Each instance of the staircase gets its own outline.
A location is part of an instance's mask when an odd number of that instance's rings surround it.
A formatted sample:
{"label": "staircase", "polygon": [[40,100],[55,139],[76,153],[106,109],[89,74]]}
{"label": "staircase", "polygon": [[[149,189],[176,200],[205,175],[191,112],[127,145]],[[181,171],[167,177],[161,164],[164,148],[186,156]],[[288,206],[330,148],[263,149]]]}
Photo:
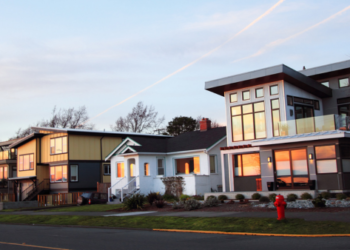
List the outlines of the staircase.
{"label": "staircase", "polygon": [[[133,177],[130,181],[125,184],[126,180],[126,177],[125,177],[121,179],[107,190],[110,198],[113,189],[116,190],[116,198],[115,200],[122,202],[126,198],[132,197],[132,196],[140,191],[139,176],[135,176],[137,177]],[[117,204],[116,202],[112,202],[109,204]]]}
{"label": "staircase", "polygon": [[36,200],[34,199],[38,197],[36,196],[44,192],[49,191],[49,187],[50,187],[49,183],[49,179],[44,179],[43,181],[38,184],[34,183],[32,184],[22,192],[21,197],[22,197],[22,201],[25,201]]}

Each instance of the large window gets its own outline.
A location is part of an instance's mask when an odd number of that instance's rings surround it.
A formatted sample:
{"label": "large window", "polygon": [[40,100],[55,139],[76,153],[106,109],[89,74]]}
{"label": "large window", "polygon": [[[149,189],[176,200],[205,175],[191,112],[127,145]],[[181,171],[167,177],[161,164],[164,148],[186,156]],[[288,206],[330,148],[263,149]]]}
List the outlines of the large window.
{"label": "large window", "polygon": [[145,176],[149,176],[150,175],[149,168],[149,163],[144,163],[144,174]]}
{"label": "large window", "polygon": [[27,155],[20,155],[19,158],[19,171],[30,170],[34,170],[34,154],[29,154]]}
{"label": "large window", "polygon": [[279,136],[279,128],[280,116],[280,112],[279,99],[273,99],[275,100],[271,100],[271,109],[272,113],[273,129],[273,136]]}
{"label": "large window", "polygon": [[175,160],[176,164],[176,174],[192,174],[190,173],[199,174],[200,172],[200,164],[199,157],[195,157],[191,158],[187,158],[177,159]]}
{"label": "large window", "polygon": [[0,180],[4,179],[8,179],[8,172],[7,167],[0,167]]}
{"label": "large window", "polygon": [[73,182],[77,182],[78,180],[78,165],[70,165],[70,181]]}
{"label": "large window", "polygon": [[118,162],[117,165],[117,178],[120,178],[125,177],[125,173],[124,164],[123,162]]}
{"label": "large window", "polygon": [[103,167],[104,175],[110,175],[111,174],[110,165],[111,164],[103,164]]}
{"label": "large window", "polygon": [[52,138],[50,141],[50,154],[58,154],[67,153],[67,137],[59,137],[57,138]]}
{"label": "large window", "polygon": [[210,155],[210,173],[217,173],[216,159],[216,155]]}
{"label": "large window", "polygon": [[264,102],[259,102],[252,104],[248,104],[240,106],[231,107],[232,123],[233,141],[251,140],[255,139],[266,138],[265,111]]}
{"label": "large window", "polygon": [[67,166],[65,165],[63,166],[51,166],[50,169],[50,181],[51,183],[62,182],[67,182]]}
{"label": "large window", "polygon": [[164,175],[164,159],[157,159],[157,175]]}
{"label": "large window", "polygon": [[337,171],[337,165],[336,158],[335,145],[330,145],[326,146],[319,146],[315,147],[316,159],[317,172],[318,174],[327,173],[336,173]]}
{"label": "large window", "polygon": [[233,156],[235,175],[236,177],[241,176],[256,176],[261,175],[260,164],[260,157],[259,153],[255,153],[251,154],[247,154],[235,155]]}

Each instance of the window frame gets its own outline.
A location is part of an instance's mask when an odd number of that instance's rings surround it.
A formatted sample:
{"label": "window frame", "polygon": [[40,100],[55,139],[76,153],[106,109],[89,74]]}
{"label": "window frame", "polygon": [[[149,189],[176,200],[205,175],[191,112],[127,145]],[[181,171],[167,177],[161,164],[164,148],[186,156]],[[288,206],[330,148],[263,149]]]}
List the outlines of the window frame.
{"label": "window frame", "polygon": [[[341,88],[345,88],[350,86],[349,77],[345,77],[343,78],[339,78],[338,81],[338,87]],[[346,86],[341,87],[340,85],[340,81],[345,79],[346,79],[347,79],[348,83],[348,85]]]}
{"label": "window frame", "polygon": [[[159,176],[165,176],[166,172],[165,163],[165,158],[163,157],[159,157],[155,158],[157,159],[157,171],[156,175]],[[163,161],[162,162],[162,168],[159,168],[159,160]],[[159,169],[163,169],[163,175],[160,175],[159,173]]]}
{"label": "window frame", "polygon": [[[255,98],[263,98],[264,96],[264,88],[262,87],[260,88],[256,88],[255,91]],[[257,94],[257,90],[261,90],[260,89],[262,90],[262,96],[258,97]]]}
{"label": "window frame", "polygon": [[[59,137],[50,138],[50,155],[57,155],[69,153],[68,152],[68,136],[61,136]],[[62,138],[62,153],[56,153],[56,140]],[[66,148],[65,146],[66,151],[64,153],[64,138],[67,138],[66,141]],[[52,139],[54,142],[54,147],[51,146]],[[53,154],[52,152],[52,148],[54,148],[55,152]]]}
{"label": "window frame", "polygon": [[[233,159],[234,158],[239,155],[241,156],[241,160],[240,158],[241,164],[240,162],[241,168],[240,166],[242,175],[240,176],[235,174],[236,167],[235,163],[233,164],[234,166],[233,165],[234,178],[239,177],[239,178],[242,177],[258,177],[260,176],[261,178],[261,165],[260,152],[257,152],[253,153],[246,153],[244,154],[244,153],[232,155]],[[260,175],[244,175],[244,173],[243,168],[244,170],[243,163],[243,155],[251,155],[252,154],[258,154],[259,156],[259,163],[260,171]],[[235,162],[235,159],[232,160]]]}
{"label": "window frame", "polygon": [[[68,166],[66,165],[52,165],[54,166],[50,166],[50,183],[68,183]],[[62,181],[56,181],[56,169],[57,167],[61,167],[62,171]],[[52,181],[51,178],[51,169],[54,168],[55,170],[55,174],[54,172],[55,177],[55,181]],[[66,168],[67,173],[66,181],[63,181],[64,172],[63,170],[65,166]]]}
{"label": "window frame", "polygon": [[[327,144],[323,145],[315,145],[314,148],[314,157],[316,172],[317,176],[318,175],[337,174],[339,171],[337,157],[337,149],[335,144]],[[317,159],[316,151],[316,147],[324,147],[326,146],[334,146],[335,151],[335,155],[334,158],[329,158]],[[336,170],[335,172],[319,173],[318,170],[318,161],[325,161],[328,160],[335,160],[336,166]]]}
{"label": "window frame", "polygon": [[[9,170],[8,166],[1,166],[0,169],[0,180],[8,180],[9,176],[7,175],[9,175],[8,168]],[[6,179],[5,177],[6,174]],[[2,178],[1,176],[2,174]]]}
{"label": "window frame", "polygon": [[[274,119],[273,112],[273,111],[278,110],[279,114],[279,122],[281,122],[280,106],[280,99],[278,98],[274,98],[276,99],[270,99],[271,112],[272,126],[272,131],[273,137],[278,137],[280,136],[280,132],[278,128],[278,135],[275,135]],[[273,100],[278,100],[278,101],[279,106],[277,110],[276,107],[274,110],[272,106],[272,101],[275,101]]]}
{"label": "window frame", "polygon": [[[79,165],[77,164],[71,164],[69,168],[69,178],[70,182],[76,183],[79,182]],[[77,180],[72,180],[72,166],[76,166],[77,170]],[[51,178],[50,179],[51,181]]]}
{"label": "window frame", "polygon": [[[146,162],[142,165],[144,165],[144,169],[143,173],[144,171],[144,176],[146,177],[150,177],[151,176],[150,171],[150,167],[148,162]],[[146,171],[146,165],[147,167],[147,172]],[[147,173],[148,172],[148,175]]]}
{"label": "window frame", "polygon": [[[111,164],[109,163],[104,163],[102,164],[103,170],[103,175],[106,176],[111,176]],[[105,170],[105,166],[108,165],[109,165],[109,173],[106,173]]]}
{"label": "window frame", "polygon": [[[218,174],[218,167],[217,156],[218,155],[213,154],[209,155],[209,173],[212,174]],[[214,157],[214,165],[215,163],[214,168],[215,172],[212,173],[211,171],[211,167],[210,163],[211,165],[210,157]]]}
{"label": "window frame", "polygon": [[[36,168],[34,166],[35,164],[34,165],[35,160],[35,156],[34,158],[35,154],[34,153],[31,153],[27,154],[23,154],[18,156],[19,161],[18,166],[19,171],[32,171]],[[29,166],[28,166],[29,168],[27,169],[23,168],[25,167],[24,164],[24,156],[28,156],[27,155],[29,156]],[[33,168],[30,168],[31,164],[30,157],[32,154],[33,156]],[[23,166],[21,170],[21,167],[21,156],[23,159]]]}
{"label": "window frame", "polygon": [[[280,95],[279,94],[279,85],[277,84],[275,85],[270,85],[269,88],[269,92],[270,96]],[[277,93],[276,94],[272,94],[271,92],[271,88],[273,87],[277,87]]]}
{"label": "window frame", "polygon": [[[174,174],[175,176],[180,175],[200,175],[201,173],[201,172],[200,155],[196,155],[192,156],[180,157],[173,158],[174,162]],[[198,158],[199,160],[199,173],[195,173],[194,171],[192,172],[187,173],[189,174],[183,173],[178,173],[177,170],[177,160],[186,159],[192,159],[190,158],[195,159],[193,158]]]}
{"label": "window frame", "polygon": [[[294,103],[293,96],[291,96],[287,95],[287,106],[294,106]],[[289,101],[290,99],[291,103]]]}
{"label": "window frame", "polygon": [[[230,103],[233,103],[238,102],[238,94],[237,92],[233,93],[232,93],[228,96],[230,96],[230,101],[229,99]],[[232,101],[232,96],[231,98],[232,95],[236,95],[236,99],[237,99],[236,101]]]}
{"label": "window frame", "polygon": [[[242,101],[246,101],[251,100],[251,96],[250,91],[251,93],[250,89],[248,90],[242,91]],[[244,93],[245,93],[248,92],[249,94],[249,98],[248,99],[244,99]]]}
{"label": "window frame", "polygon": [[[118,161],[120,162],[116,162],[116,178],[119,178],[117,179],[121,178],[125,178],[125,165],[124,161]],[[123,164],[124,166],[124,171],[123,176],[118,177],[118,172],[119,174],[118,168],[118,164]]]}

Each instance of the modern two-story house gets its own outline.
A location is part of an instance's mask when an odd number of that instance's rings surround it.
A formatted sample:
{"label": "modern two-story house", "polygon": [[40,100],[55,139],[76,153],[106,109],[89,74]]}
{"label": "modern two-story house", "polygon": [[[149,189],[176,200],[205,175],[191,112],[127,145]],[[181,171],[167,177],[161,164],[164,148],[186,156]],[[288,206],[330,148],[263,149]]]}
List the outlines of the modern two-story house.
{"label": "modern two-story house", "polygon": [[227,129],[227,147],[221,147],[221,164],[223,168],[226,159],[228,172],[222,179],[224,192],[248,192],[265,191],[288,191],[309,190],[337,192],[350,192],[350,137],[349,126],[350,104],[350,60],[319,67],[298,71],[284,65],[280,65],[206,82],[205,89],[224,97],[226,109]]}

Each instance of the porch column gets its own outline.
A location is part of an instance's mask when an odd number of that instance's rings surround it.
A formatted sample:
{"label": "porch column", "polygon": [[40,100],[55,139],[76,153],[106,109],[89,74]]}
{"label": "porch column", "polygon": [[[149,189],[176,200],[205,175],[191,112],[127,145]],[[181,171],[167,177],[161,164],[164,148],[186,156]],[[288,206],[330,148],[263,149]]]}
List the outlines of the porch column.
{"label": "porch column", "polygon": [[224,154],[221,150],[220,152],[221,157],[221,166],[222,180],[222,184],[223,192],[226,192],[226,188],[225,175],[225,169]]}
{"label": "porch column", "polygon": [[234,179],[233,166],[233,162],[232,160],[233,156],[232,154],[228,154],[228,165],[229,179],[229,183],[230,181],[229,186],[230,190],[229,191],[233,192],[234,190]]}

